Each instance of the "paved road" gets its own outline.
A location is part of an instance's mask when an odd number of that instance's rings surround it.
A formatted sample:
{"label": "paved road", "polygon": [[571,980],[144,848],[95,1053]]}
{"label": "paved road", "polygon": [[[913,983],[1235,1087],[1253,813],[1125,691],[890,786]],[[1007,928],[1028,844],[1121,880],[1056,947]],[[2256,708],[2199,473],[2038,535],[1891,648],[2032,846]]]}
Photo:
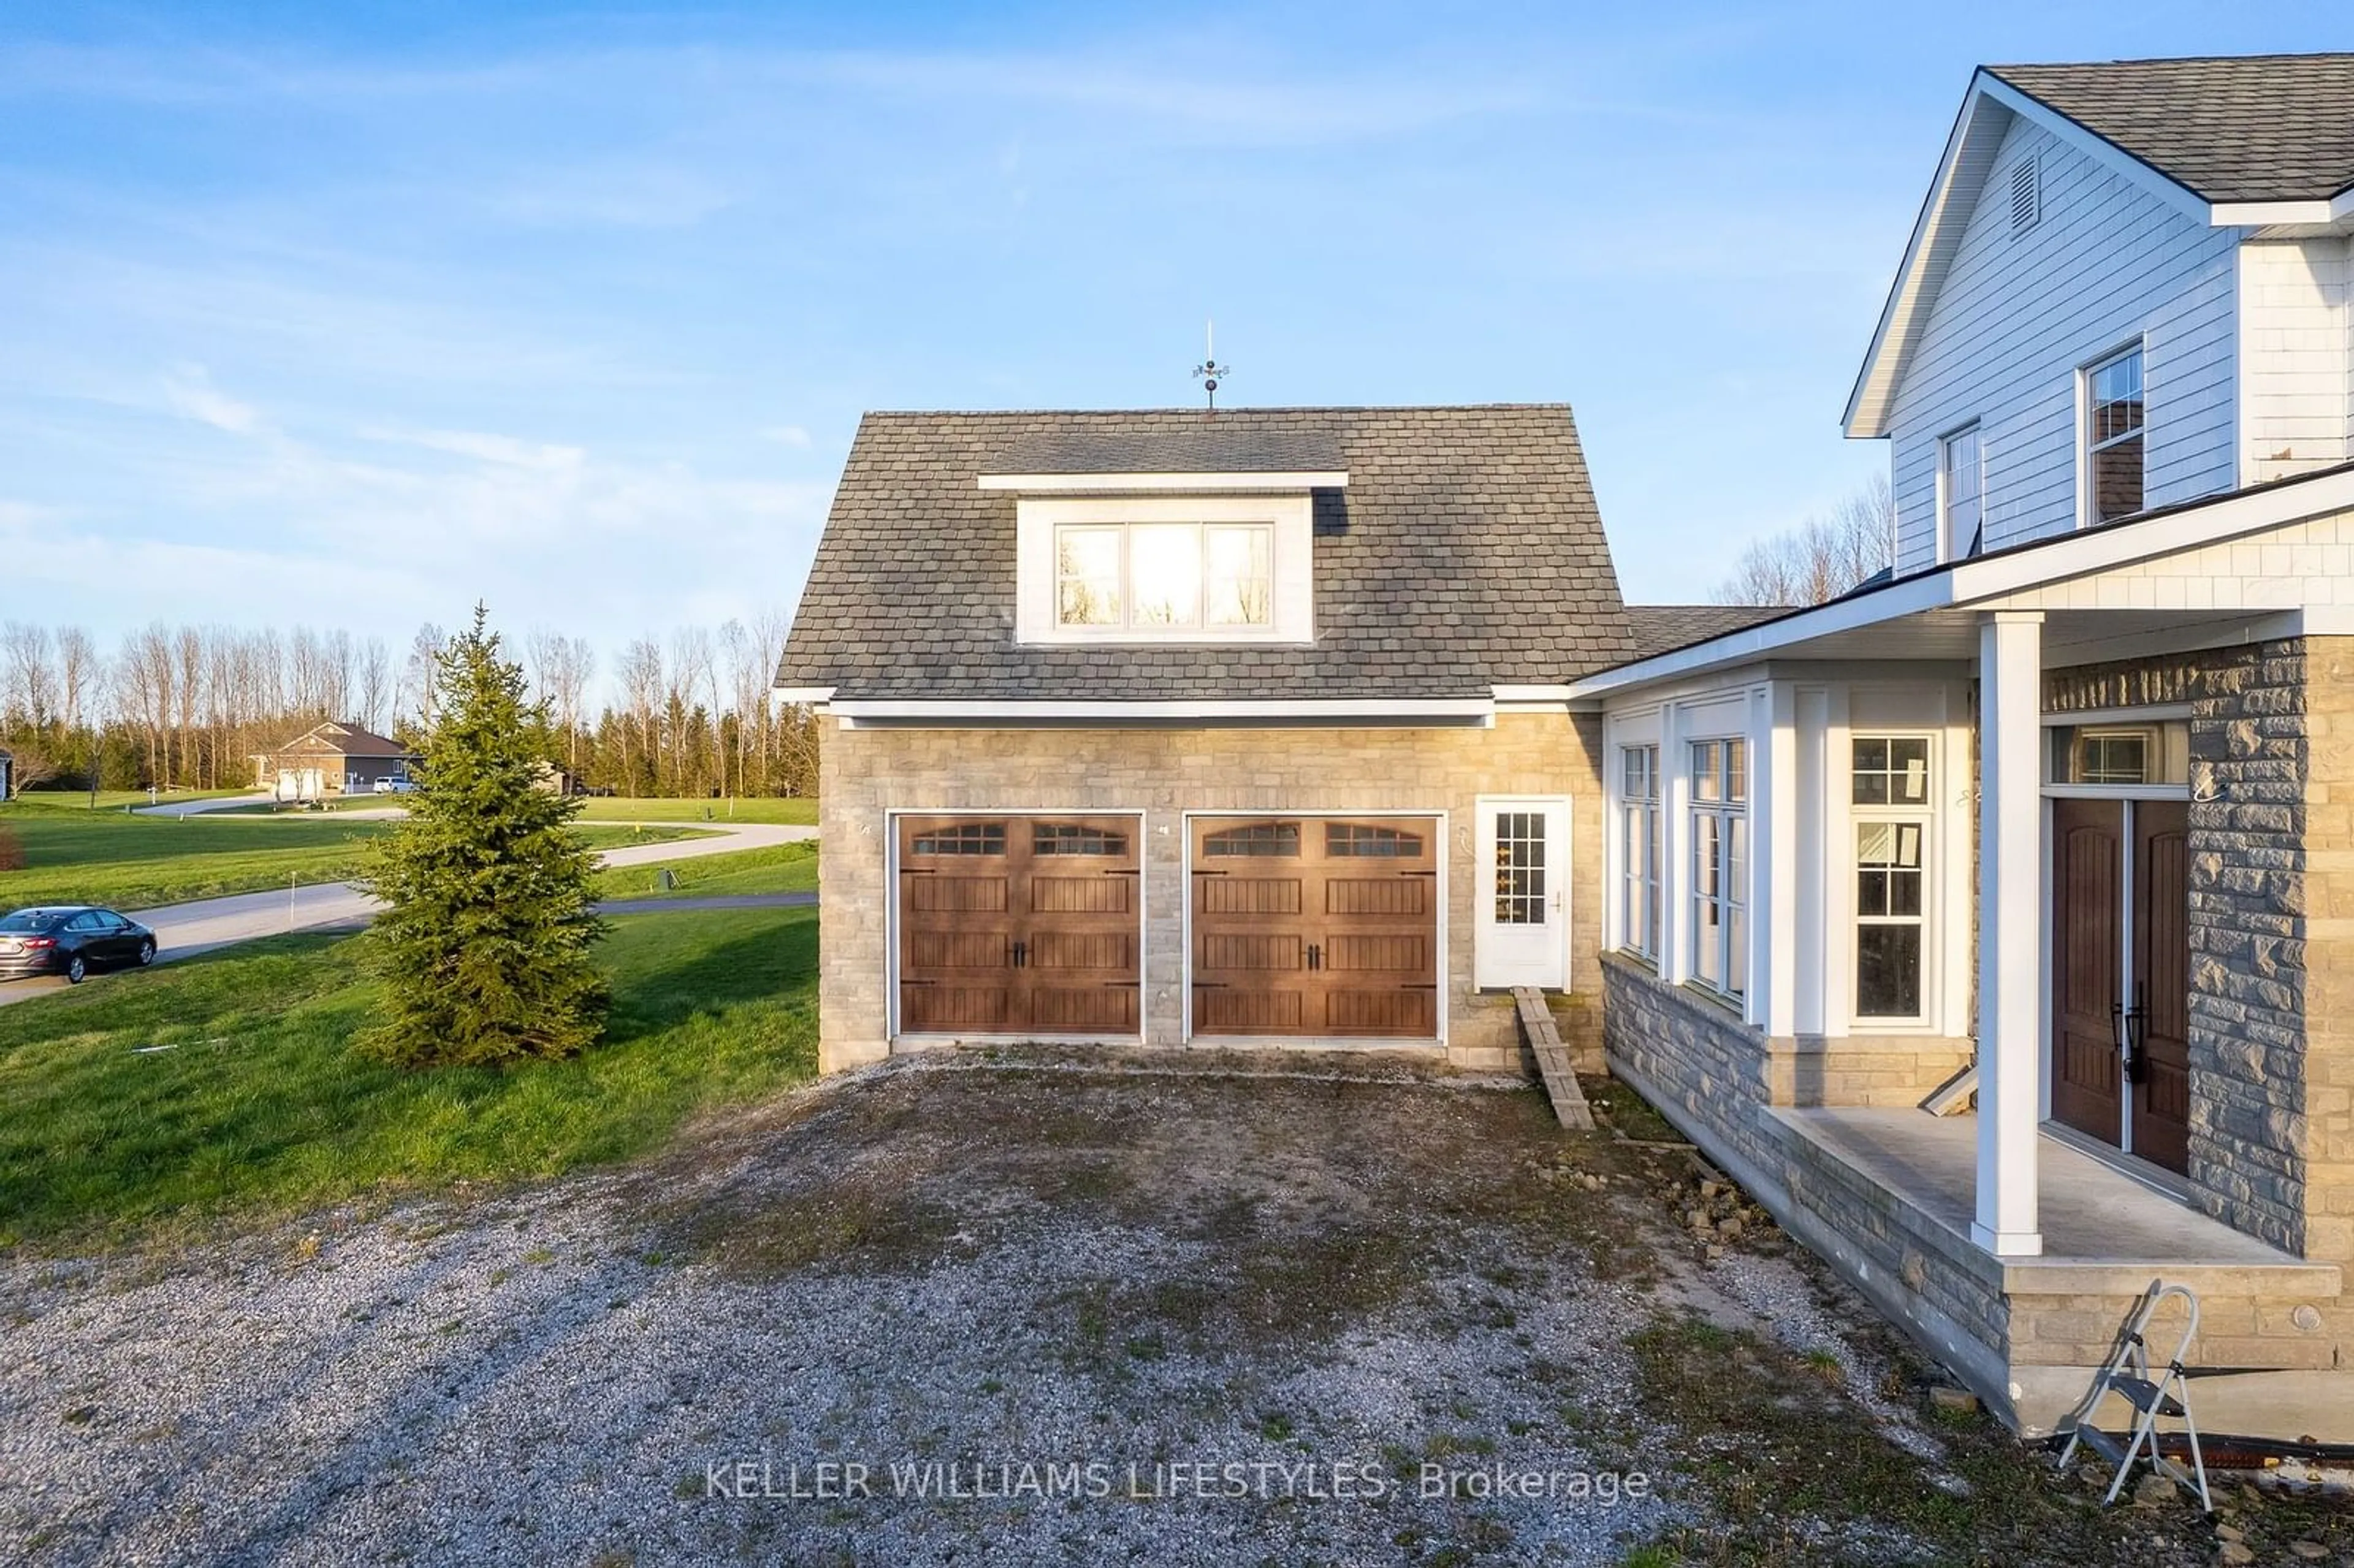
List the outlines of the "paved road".
{"label": "paved road", "polygon": [[[347,882],[228,896],[127,913],[157,933],[160,958],[166,960],[236,943],[297,931],[360,927],[371,920],[379,905]],[[818,830],[807,825],[716,822],[687,824],[715,836],[620,847],[599,853],[601,866],[620,867],[675,861],[815,839]],[[792,895],[628,901],[611,906],[618,912],[655,912],[674,908],[767,907],[770,897],[791,903],[814,902],[814,895]],[[0,1006],[63,987],[62,978],[0,982]]]}

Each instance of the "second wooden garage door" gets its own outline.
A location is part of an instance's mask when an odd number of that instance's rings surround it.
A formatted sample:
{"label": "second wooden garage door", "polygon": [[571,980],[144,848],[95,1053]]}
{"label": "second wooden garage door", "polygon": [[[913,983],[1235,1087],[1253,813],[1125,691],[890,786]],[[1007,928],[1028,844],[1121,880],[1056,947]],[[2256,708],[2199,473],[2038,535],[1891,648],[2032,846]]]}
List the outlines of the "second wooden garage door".
{"label": "second wooden garage door", "polygon": [[1195,1034],[1436,1038],[1437,1019],[1437,824],[1435,819],[1271,818],[1263,820],[1198,818],[1192,826],[1192,945],[1193,1027]]}
{"label": "second wooden garage door", "polygon": [[1135,818],[977,815],[899,819],[899,1027],[902,1033],[1130,1035],[1139,1026],[1139,847]]}

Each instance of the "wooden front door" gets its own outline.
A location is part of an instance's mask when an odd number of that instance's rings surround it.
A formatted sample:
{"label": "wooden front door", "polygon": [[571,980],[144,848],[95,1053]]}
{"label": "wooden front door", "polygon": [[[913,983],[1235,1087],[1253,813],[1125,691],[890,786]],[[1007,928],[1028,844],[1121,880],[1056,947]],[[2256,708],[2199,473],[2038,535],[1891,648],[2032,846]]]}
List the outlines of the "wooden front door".
{"label": "wooden front door", "polygon": [[1435,1038],[1437,1027],[1437,821],[1424,818],[1201,818],[1193,821],[1191,976],[1193,1033],[1203,1035]]}
{"label": "wooden front door", "polygon": [[2189,1101],[2188,804],[2180,801],[2139,801],[2133,805],[2134,877],[2133,1030],[2131,1144],[2134,1154],[2177,1172],[2187,1171]]}
{"label": "wooden front door", "polygon": [[1135,1033],[1140,1021],[1139,834],[1134,817],[972,816],[905,817],[898,821],[899,1031],[903,1033],[1091,1035]]}
{"label": "wooden front door", "polygon": [[2112,1145],[2121,1143],[2122,1068],[2115,1009],[2121,998],[2123,956],[2119,923],[2123,893],[2122,803],[2115,800],[2062,799],[2052,801],[2052,1115],[2055,1119]]}
{"label": "wooden front door", "polygon": [[2181,801],[2060,800],[2052,805],[2052,1114],[2056,1120],[2169,1170],[2187,1170],[2188,1107],[2188,807]]}

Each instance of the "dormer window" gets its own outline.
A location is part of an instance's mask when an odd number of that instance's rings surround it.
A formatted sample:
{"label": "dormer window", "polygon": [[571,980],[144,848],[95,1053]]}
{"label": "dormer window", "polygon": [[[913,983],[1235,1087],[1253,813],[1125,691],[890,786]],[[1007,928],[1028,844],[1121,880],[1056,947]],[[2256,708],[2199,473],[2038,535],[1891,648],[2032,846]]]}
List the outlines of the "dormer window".
{"label": "dormer window", "polygon": [[1055,527],[1055,622],[1064,630],[1172,631],[1193,629],[1267,629],[1273,621],[1275,528],[1272,523],[1144,523],[1125,524],[1070,524]]}
{"label": "dormer window", "polygon": [[1027,644],[1194,642],[1303,643],[1313,641],[1313,492],[1345,487],[1345,473],[1282,473],[983,475],[982,489],[1016,491],[1017,569],[1016,641]]}

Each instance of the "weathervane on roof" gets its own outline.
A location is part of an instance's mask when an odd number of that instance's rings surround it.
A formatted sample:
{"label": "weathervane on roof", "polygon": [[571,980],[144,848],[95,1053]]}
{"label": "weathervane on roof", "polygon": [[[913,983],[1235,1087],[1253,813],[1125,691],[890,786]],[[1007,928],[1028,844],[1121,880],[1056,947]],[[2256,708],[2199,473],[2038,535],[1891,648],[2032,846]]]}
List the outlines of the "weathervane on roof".
{"label": "weathervane on roof", "polygon": [[1194,368],[1193,376],[1203,381],[1210,409],[1214,412],[1216,393],[1221,379],[1229,376],[1232,366],[1220,365],[1214,358],[1214,321],[1205,322],[1205,361]]}

